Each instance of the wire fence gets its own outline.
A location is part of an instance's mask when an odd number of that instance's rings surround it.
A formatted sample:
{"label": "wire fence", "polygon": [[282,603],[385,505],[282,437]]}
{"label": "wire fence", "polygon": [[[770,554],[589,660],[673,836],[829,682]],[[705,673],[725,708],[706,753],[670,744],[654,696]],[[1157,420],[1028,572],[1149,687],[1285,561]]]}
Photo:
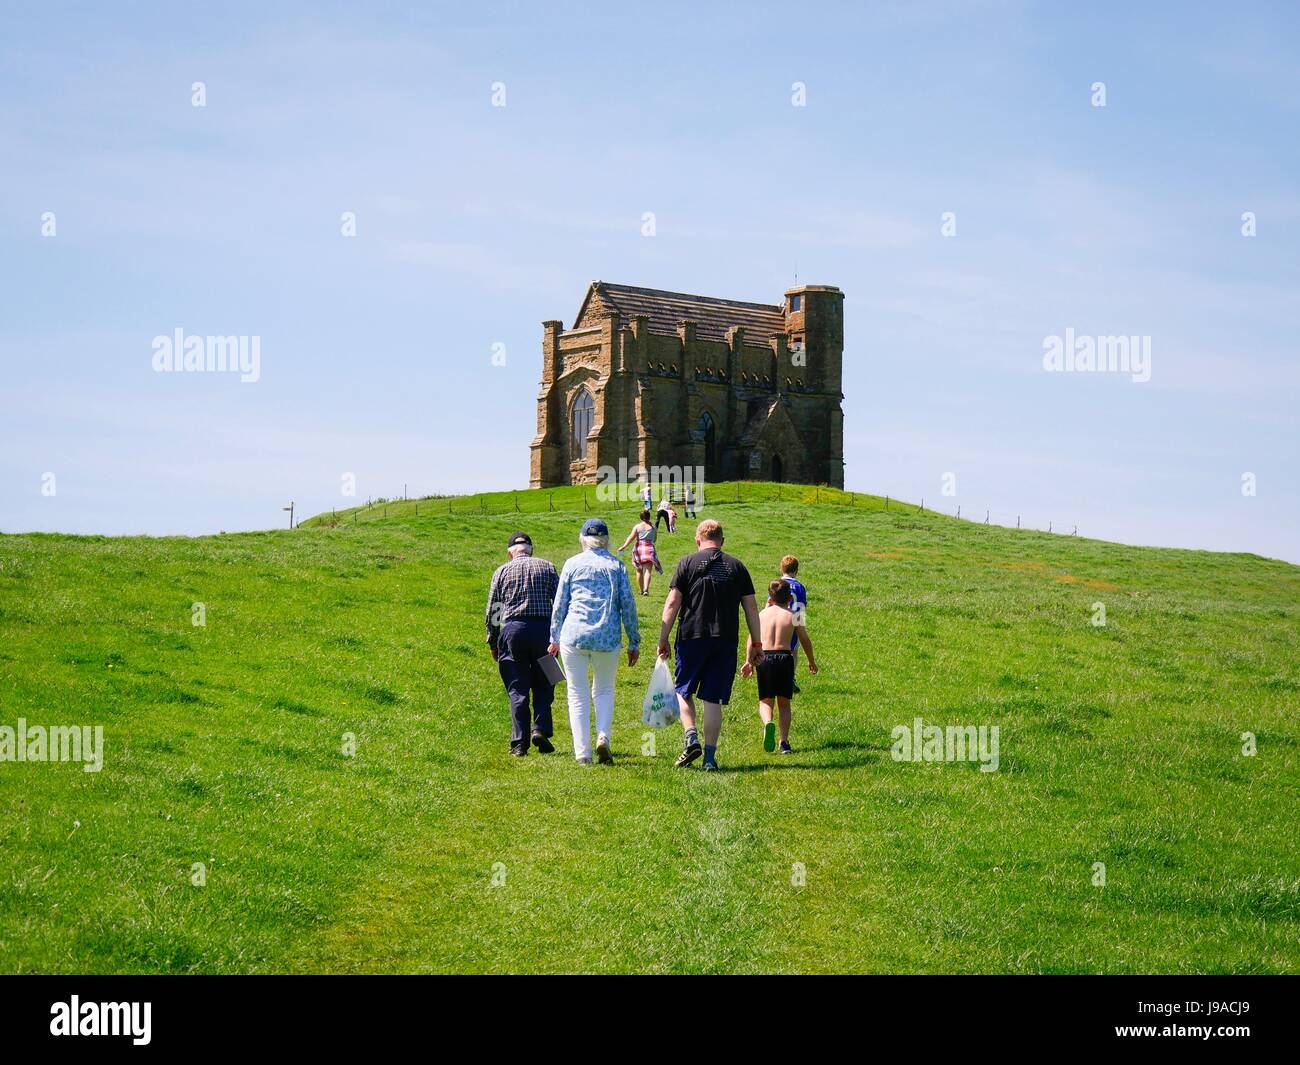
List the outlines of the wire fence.
{"label": "wire fence", "polygon": [[[965,507],[960,504],[951,504],[940,508],[928,507],[927,512],[973,523],[1072,536],[1078,536],[1077,523],[1049,520],[1045,525],[1033,523],[1023,514],[1000,511],[993,511],[989,508],[977,507]],[[927,507],[923,499],[921,507]]]}
{"label": "wire fence", "polygon": [[[361,524],[393,517],[445,516],[460,517],[498,517],[513,514],[640,512],[643,506],[637,485],[569,486],[546,490],[510,491],[464,496],[431,495],[415,498],[369,498],[364,505],[342,511],[333,510],[300,522],[298,527],[336,527]],[[919,503],[816,485],[798,485],[761,482],[732,482],[694,486],[694,511],[740,504],[808,503],[918,516],[938,516],[972,523],[1077,536],[1077,524],[1048,521],[1046,525],[1029,523],[1023,515],[947,502],[940,508],[922,498]],[[679,519],[688,515],[680,494],[673,497]]]}

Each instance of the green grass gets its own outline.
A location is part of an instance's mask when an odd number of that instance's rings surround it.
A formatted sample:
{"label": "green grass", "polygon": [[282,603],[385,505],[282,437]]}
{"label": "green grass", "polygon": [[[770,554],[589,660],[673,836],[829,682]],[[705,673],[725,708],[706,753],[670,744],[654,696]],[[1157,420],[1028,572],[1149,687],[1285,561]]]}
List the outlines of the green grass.
{"label": "green grass", "polygon": [[[106,754],[98,775],[74,765],[0,762],[0,968],[7,972],[540,971],[693,971],[1300,972],[1300,847],[1297,843],[1300,568],[1251,556],[1140,548],[962,522],[870,497],[777,487],[709,486],[710,509],[758,580],[793,550],[813,599],[808,619],[822,669],[796,701],[792,758],[763,754],[752,681],[737,681],[715,775],[671,769],[681,729],[657,732],[657,755],[643,755],[639,705],[652,661],[620,671],[612,769],[575,766],[562,710],[555,756],[508,759],[508,709],[481,631],[486,584],[509,532],[522,524],[557,565],[573,551],[582,514],[605,513],[623,533],[633,518],[573,489],[514,494],[389,504],[303,523],[299,530],[196,538],[0,537],[0,724],[103,724]],[[1001,770],[891,760],[890,729],[919,715],[934,723],[999,725]],[[658,578],[641,620],[651,648],[666,582]],[[685,529],[660,543],[666,567],[692,547]],[[206,604],[206,627],[191,625],[192,603]],[[191,885],[193,863],[206,863],[206,886]],[[1092,886],[1094,862],[1106,863],[1106,887]],[[1257,735],[1258,754],[1242,755],[1245,731]],[[806,866],[806,886],[791,885],[793,863]],[[345,732],[356,735],[355,758],[342,753]],[[1109,624],[1090,624],[1098,600]]]}

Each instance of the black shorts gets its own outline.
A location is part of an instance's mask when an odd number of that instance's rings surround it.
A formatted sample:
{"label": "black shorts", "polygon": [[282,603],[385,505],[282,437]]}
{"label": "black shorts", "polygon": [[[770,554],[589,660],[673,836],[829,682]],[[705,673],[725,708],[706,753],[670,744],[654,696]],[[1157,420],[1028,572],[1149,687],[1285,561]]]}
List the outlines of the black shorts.
{"label": "black shorts", "polygon": [[788,650],[764,650],[756,670],[758,690],[760,700],[776,697],[792,698],[794,682],[794,657]]}

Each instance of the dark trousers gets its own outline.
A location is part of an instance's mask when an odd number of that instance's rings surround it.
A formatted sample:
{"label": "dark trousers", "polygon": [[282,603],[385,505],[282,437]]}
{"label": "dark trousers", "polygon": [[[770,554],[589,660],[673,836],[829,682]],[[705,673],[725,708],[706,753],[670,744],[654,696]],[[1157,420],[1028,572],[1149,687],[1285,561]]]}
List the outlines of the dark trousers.
{"label": "dark trousers", "polygon": [[669,514],[665,511],[660,511],[656,512],[655,529],[657,533],[661,520],[664,525],[668,526],[670,522]]}
{"label": "dark trousers", "polygon": [[[546,678],[538,661],[548,653],[550,623],[545,618],[507,621],[501,629],[498,644],[498,668],[510,700],[512,719],[512,745],[529,746],[532,730],[548,738],[553,734],[552,720],[553,686]],[[531,717],[529,703],[530,691],[532,698]]]}

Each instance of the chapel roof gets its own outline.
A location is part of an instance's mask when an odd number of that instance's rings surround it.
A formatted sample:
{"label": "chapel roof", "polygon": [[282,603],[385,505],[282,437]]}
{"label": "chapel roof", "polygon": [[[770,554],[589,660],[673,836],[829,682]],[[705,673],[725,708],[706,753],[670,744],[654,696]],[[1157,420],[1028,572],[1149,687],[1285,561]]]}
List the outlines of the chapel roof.
{"label": "chapel roof", "polygon": [[592,281],[575,323],[581,321],[594,295],[608,310],[620,313],[620,326],[628,326],[633,316],[646,315],[651,332],[666,335],[676,335],[678,322],[685,320],[696,322],[696,336],[705,339],[724,339],[729,328],[741,325],[747,342],[765,344],[771,337],[785,332],[785,319],[782,306],[726,299],[598,281]]}

